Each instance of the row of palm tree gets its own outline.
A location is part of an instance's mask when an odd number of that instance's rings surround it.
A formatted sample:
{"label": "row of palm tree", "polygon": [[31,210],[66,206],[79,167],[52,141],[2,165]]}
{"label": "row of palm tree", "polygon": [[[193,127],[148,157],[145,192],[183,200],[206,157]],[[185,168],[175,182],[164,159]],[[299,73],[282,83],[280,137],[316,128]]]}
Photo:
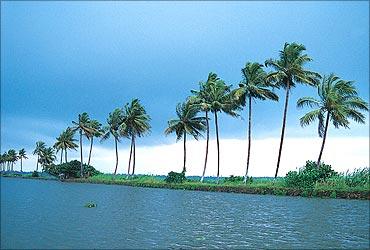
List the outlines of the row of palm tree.
{"label": "row of palm tree", "polygon": [[[224,113],[233,117],[240,117],[239,112],[248,105],[248,143],[244,181],[246,182],[250,165],[250,156],[252,140],[252,103],[256,100],[266,100],[279,101],[279,96],[274,93],[274,89],[281,88],[285,90],[284,106],[280,140],[275,175],[276,179],[279,170],[286,127],[286,119],[288,111],[290,92],[299,84],[304,84],[317,88],[319,99],[308,97],[300,98],[297,102],[297,108],[309,107],[315,109],[300,118],[300,123],[303,128],[318,119],[318,135],[323,138],[317,162],[318,167],[321,161],[330,121],[337,128],[342,127],[349,128],[349,118],[359,123],[365,123],[365,116],[360,111],[368,111],[368,103],[358,97],[357,91],[352,81],[346,81],[333,74],[323,77],[318,73],[308,70],[305,64],[313,60],[305,52],[305,45],[286,42],[277,59],[267,59],[263,65],[256,62],[247,62],[241,71],[242,79],[236,88],[232,90],[232,85],[228,85],[214,73],[209,73],[207,80],[199,83],[199,90],[191,90],[192,95],[187,98],[185,102],[177,105],[176,110],[177,119],[168,120],[168,127],[165,131],[166,135],[175,133],[177,141],[183,138],[184,143],[183,172],[186,172],[186,143],[187,135],[191,136],[197,140],[206,132],[206,145],[204,163],[201,181],[203,181],[205,176],[208,158],[210,127],[210,114],[213,114],[214,119],[217,149],[217,181],[219,181],[220,171],[220,151],[218,114]],[[130,140],[130,150],[127,175],[134,175],[136,158],[136,139],[145,135],[150,131],[150,118],[138,99],[134,99],[122,108],[117,108],[107,116],[107,125],[103,127],[99,121],[90,118],[87,113],[79,114],[77,120],[72,122],[73,126],[68,128],[60,134],[53,148],[47,147],[44,142],[37,142],[33,154],[37,156],[36,172],[39,163],[44,166],[53,162],[55,149],[58,154],[60,150],[60,163],[63,163],[63,152],[65,162],[67,162],[67,151],[80,148],[81,176],[83,177],[83,158],[82,149],[84,136],[91,142],[87,164],[90,165],[94,138],[100,138],[101,142],[113,136],[115,146],[116,160],[114,175],[118,171],[118,144],[123,137]],[[10,169],[16,160],[16,152],[10,151],[1,156],[1,163],[4,169],[6,163]],[[77,131],[79,135],[79,146],[74,136]],[[266,72],[263,66],[272,68],[272,72]],[[205,116],[199,115],[200,111]]]}
{"label": "row of palm tree", "polygon": [[[256,99],[278,101],[279,97],[272,90],[276,88],[281,88],[285,90],[285,99],[281,134],[275,176],[277,178],[281,158],[286,126],[286,121],[290,91],[299,84],[305,84],[317,88],[320,100],[310,97],[300,98],[297,103],[298,109],[307,106],[316,109],[303,116],[300,121],[302,127],[306,126],[318,118],[319,123],[318,127],[319,135],[323,139],[317,163],[319,167],[326,139],[330,120],[336,128],[342,127],[349,128],[349,118],[359,123],[365,123],[365,116],[359,111],[368,111],[368,104],[359,97],[353,82],[342,80],[337,75],[322,76],[318,73],[306,69],[305,64],[313,60],[305,52],[304,45],[293,43],[285,43],[283,50],[279,52],[279,59],[269,59],[265,61],[265,67],[270,67],[274,70],[268,73],[264,70],[262,64],[254,62],[248,62],[242,70],[242,80],[236,89],[231,90],[231,85],[227,85],[214,73],[209,73],[207,81],[199,83],[199,90],[191,90],[192,95],[184,103],[178,104],[176,110],[177,118],[168,121],[168,127],[164,134],[176,133],[177,141],[184,137],[184,157],[183,172],[186,172],[186,133],[192,136],[197,140],[206,129],[206,145],[204,165],[201,180],[203,182],[207,164],[209,140],[209,112],[214,113],[217,149],[217,181],[219,180],[220,166],[219,134],[217,112],[223,112],[234,117],[239,117],[238,113],[243,107],[248,106],[248,143],[246,167],[244,182],[247,180],[250,163],[252,117],[252,101]],[[204,112],[205,116],[198,116],[198,112]]]}
{"label": "row of palm tree", "polygon": [[14,167],[14,165],[19,159],[21,162],[21,173],[23,170],[23,159],[27,159],[26,153],[25,149],[22,149],[17,152],[16,150],[12,149],[11,149],[7,151],[9,152],[5,152],[2,154],[0,154],[0,169],[3,171],[13,171]]}

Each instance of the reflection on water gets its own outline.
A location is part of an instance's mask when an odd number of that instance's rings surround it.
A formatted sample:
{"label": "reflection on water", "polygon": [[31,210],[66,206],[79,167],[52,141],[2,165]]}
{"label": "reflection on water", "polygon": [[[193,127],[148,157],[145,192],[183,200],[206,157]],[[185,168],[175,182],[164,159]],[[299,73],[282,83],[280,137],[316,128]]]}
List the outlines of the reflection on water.
{"label": "reflection on water", "polygon": [[[1,248],[206,248],[369,248],[369,201],[324,199],[219,193],[126,187],[122,186],[68,183],[7,178],[1,178]],[[97,208],[85,208],[84,204],[90,201],[97,203]]]}

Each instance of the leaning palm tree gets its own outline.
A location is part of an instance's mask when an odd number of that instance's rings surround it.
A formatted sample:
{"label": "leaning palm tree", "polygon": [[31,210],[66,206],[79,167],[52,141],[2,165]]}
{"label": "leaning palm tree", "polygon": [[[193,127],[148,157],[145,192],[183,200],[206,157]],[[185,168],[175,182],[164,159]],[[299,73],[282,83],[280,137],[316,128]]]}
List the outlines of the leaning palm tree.
{"label": "leaning palm tree", "polygon": [[19,160],[20,158],[21,164],[21,172],[23,172],[23,159],[28,159],[28,157],[27,157],[25,149],[24,148],[20,150],[19,149],[18,156]]}
{"label": "leaning palm tree", "polygon": [[187,102],[187,103],[178,104],[176,108],[177,119],[173,119],[168,121],[168,127],[165,131],[166,136],[167,135],[172,133],[176,133],[177,141],[184,138],[184,151],[183,168],[182,172],[185,173],[186,171],[186,135],[188,134],[192,136],[197,140],[201,136],[201,132],[205,131],[206,126],[205,117],[201,117],[197,116],[198,110],[196,107]]}
{"label": "leaning palm tree", "polygon": [[90,125],[91,131],[87,132],[87,136],[90,141],[90,147],[88,161],[87,165],[90,165],[91,156],[92,152],[93,142],[94,137],[99,138],[103,134],[102,125],[99,121],[95,120],[91,120],[90,123]]}
{"label": "leaning palm tree", "polygon": [[56,159],[55,152],[53,147],[48,147],[43,149],[42,148],[39,160],[41,167],[42,165],[42,170],[45,171],[47,167],[49,167]]}
{"label": "leaning palm tree", "polygon": [[277,87],[281,87],[286,90],[285,99],[282,128],[277,164],[275,174],[275,178],[277,177],[279,168],[286,125],[286,119],[288,107],[289,94],[292,88],[293,88],[298,84],[304,84],[312,86],[316,86],[320,77],[318,73],[306,70],[304,67],[306,63],[312,61],[312,60],[308,55],[304,53],[306,49],[304,45],[295,43],[285,43],[283,50],[279,54],[279,59],[270,59],[266,60],[265,65],[272,67],[275,71],[267,75],[267,81],[273,84]]}
{"label": "leaning palm tree", "polygon": [[46,144],[44,142],[40,141],[39,141],[37,142],[36,143],[36,147],[34,151],[33,150],[33,155],[37,155],[37,164],[36,171],[38,171],[38,167],[40,155],[42,150],[46,147]]}
{"label": "leaning palm tree", "polygon": [[83,151],[82,144],[82,136],[92,132],[92,130],[90,127],[90,119],[87,113],[85,112],[83,113],[78,115],[78,120],[76,121],[72,121],[72,123],[76,126],[72,127],[73,132],[74,131],[79,131],[79,135],[80,135],[79,139],[80,145],[80,172],[82,178],[83,176],[84,171],[83,166],[83,154],[82,149]]}
{"label": "leaning palm tree", "polygon": [[251,138],[252,100],[257,99],[264,100],[268,99],[278,101],[278,96],[269,89],[270,85],[265,82],[266,77],[266,73],[263,69],[261,64],[248,62],[242,70],[243,79],[240,83],[238,88],[232,92],[236,99],[237,103],[244,107],[246,106],[248,100],[248,148],[246,170],[244,178],[244,182],[246,183],[250,162]]}
{"label": "leaning palm tree", "polygon": [[18,156],[16,151],[14,149],[10,149],[8,152],[9,161],[11,164],[11,171],[13,171],[14,163],[18,160]]}
{"label": "leaning palm tree", "polygon": [[130,175],[130,171],[131,155],[133,160],[132,169],[132,176],[135,172],[135,161],[136,157],[135,153],[136,149],[136,138],[144,136],[146,133],[150,132],[151,127],[149,123],[150,121],[150,117],[146,112],[144,107],[140,103],[139,99],[133,99],[130,104],[128,103],[124,106],[123,121],[124,126],[121,126],[121,132],[122,136],[131,137],[131,142],[128,171],[128,175]]}
{"label": "leaning palm tree", "polygon": [[74,131],[69,126],[67,129],[60,134],[60,136],[56,138],[56,142],[54,145],[55,150],[56,148],[57,154],[60,150],[61,152],[60,164],[62,161],[63,152],[64,150],[65,162],[67,162],[67,150],[74,149],[75,151],[78,146],[75,142],[78,141],[72,137],[74,137]]}
{"label": "leaning palm tree", "polygon": [[217,80],[209,85],[208,92],[209,98],[210,110],[214,115],[216,132],[217,152],[217,183],[219,183],[220,167],[220,149],[219,145],[218,116],[217,114],[223,112],[233,117],[237,117],[239,115],[235,111],[240,108],[234,100],[233,96],[230,92],[232,86],[227,86],[223,80]]}
{"label": "leaning palm tree", "polygon": [[321,147],[317,162],[319,168],[325,143],[330,119],[335,128],[343,127],[345,128],[349,128],[349,118],[359,123],[365,123],[365,116],[360,111],[362,110],[367,111],[369,110],[368,105],[365,101],[358,97],[358,93],[352,81],[346,81],[331,73],[329,76],[325,76],[317,87],[319,99],[316,99],[312,97],[308,97],[300,98],[297,102],[297,107],[301,108],[307,106],[315,109],[309,112],[300,119],[301,126],[303,127],[308,125],[317,119],[319,121],[318,126],[318,133],[321,138],[323,138]]}
{"label": "leaning palm tree", "polygon": [[116,160],[114,175],[116,175],[118,166],[118,142],[120,142],[120,129],[124,129],[125,124],[123,122],[123,117],[122,110],[118,108],[116,108],[113,112],[109,113],[109,116],[107,120],[108,125],[103,128],[103,132],[101,140],[102,141],[106,140],[110,138],[110,136],[113,136],[115,144]]}
{"label": "leaning palm tree", "polygon": [[209,137],[209,114],[211,106],[208,93],[209,93],[209,86],[219,80],[219,79],[215,73],[210,72],[209,74],[206,82],[200,82],[199,85],[199,90],[191,90],[192,95],[194,96],[189,97],[189,102],[193,105],[198,106],[199,110],[205,112],[206,126],[206,144],[205,157],[203,170],[202,175],[200,182],[203,182],[205,174],[208,159]]}

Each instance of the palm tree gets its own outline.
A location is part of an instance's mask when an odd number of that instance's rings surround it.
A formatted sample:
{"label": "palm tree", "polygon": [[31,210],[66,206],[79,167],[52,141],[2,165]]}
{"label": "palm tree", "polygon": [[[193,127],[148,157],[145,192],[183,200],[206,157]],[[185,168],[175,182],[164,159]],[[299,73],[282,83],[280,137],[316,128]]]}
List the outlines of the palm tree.
{"label": "palm tree", "polygon": [[4,160],[4,155],[2,154],[0,154],[0,170],[3,171],[4,171],[4,164],[5,160],[4,162],[5,158]]}
{"label": "palm tree", "polygon": [[314,109],[302,117],[300,121],[302,127],[306,126],[317,119],[319,121],[318,126],[318,133],[321,138],[323,138],[319,156],[317,161],[317,165],[319,168],[325,143],[330,119],[335,128],[344,127],[349,128],[349,118],[359,123],[365,123],[365,116],[360,111],[362,110],[367,111],[369,110],[368,105],[365,101],[358,97],[358,93],[352,81],[341,80],[338,76],[331,74],[329,76],[325,76],[317,87],[319,99],[316,99],[312,97],[306,97],[300,98],[297,102],[297,107],[301,108],[307,106]]}
{"label": "palm tree", "polygon": [[59,135],[60,136],[55,139],[57,140],[53,147],[55,148],[57,153],[60,151],[61,151],[60,161],[60,165],[62,162],[63,152],[64,150],[65,156],[65,162],[67,162],[67,151],[68,149],[72,149],[77,150],[75,149],[79,146],[74,142],[78,141],[72,137],[74,137],[74,130],[69,127]]}
{"label": "palm tree", "polygon": [[233,93],[238,103],[243,107],[247,105],[247,99],[248,101],[248,148],[247,161],[246,172],[244,177],[244,181],[246,184],[250,162],[251,138],[251,127],[252,105],[252,99],[258,99],[263,100],[270,99],[278,102],[278,96],[269,89],[270,86],[265,81],[266,77],[266,73],[263,69],[261,64],[248,62],[242,70],[243,79],[239,85],[239,87]]}
{"label": "palm tree", "polygon": [[79,137],[80,147],[80,172],[82,178],[83,176],[84,171],[83,166],[83,154],[82,149],[83,151],[82,144],[82,136],[88,134],[88,133],[92,133],[92,129],[90,127],[90,119],[87,113],[85,112],[83,113],[78,115],[78,120],[76,121],[72,121],[72,123],[76,126],[72,127],[72,129],[75,133],[75,131],[79,131],[80,139]]}
{"label": "palm tree", "polygon": [[40,156],[39,161],[42,167],[43,171],[49,166],[56,160],[55,152],[53,147],[48,147],[46,148],[42,148]]}
{"label": "palm tree", "polygon": [[25,149],[24,148],[20,150],[19,149],[18,156],[18,157],[21,161],[21,172],[23,172],[23,161],[21,160],[26,159],[28,159],[28,157],[27,157]]}
{"label": "palm tree", "polygon": [[90,165],[91,155],[92,151],[93,141],[94,137],[95,137],[99,138],[102,134],[103,133],[102,129],[102,125],[99,121],[95,120],[91,120],[90,123],[90,125],[91,131],[86,134],[87,136],[90,141],[90,147],[88,161],[87,165]]}
{"label": "palm tree", "polygon": [[176,108],[177,119],[173,119],[168,121],[168,127],[165,131],[166,136],[167,135],[175,132],[177,137],[177,142],[184,137],[184,153],[183,168],[182,172],[185,173],[186,171],[186,135],[188,134],[194,137],[197,141],[200,135],[201,137],[201,132],[205,130],[206,126],[205,117],[201,117],[197,116],[198,111],[199,110],[188,102],[181,104],[179,103]]}
{"label": "palm tree", "polygon": [[223,112],[233,117],[237,117],[239,115],[234,111],[240,108],[234,100],[232,95],[230,92],[231,86],[226,85],[223,80],[218,80],[211,83],[207,89],[209,97],[210,110],[214,115],[216,132],[217,152],[217,183],[219,183],[220,165],[220,155],[219,140],[218,121],[218,117],[217,112]]}
{"label": "palm tree", "polygon": [[130,104],[128,103],[125,105],[123,115],[123,122],[126,126],[121,127],[121,136],[131,137],[131,141],[129,162],[128,171],[128,175],[130,175],[130,171],[131,155],[133,156],[132,175],[134,175],[135,171],[135,161],[136,137],[143,137],[146,133],[150,132],[151,127],[149,123],[150,119],[149,115],[146,112],[144,107],[140,103],[139,99],[133,99]]}
{"label": "palm tree", "polygon": [[281,87],[286,90],[282,129],[276,170],[275,174],[275,178],[277,177],[279,168],[286,125],[286,119],[288,107],[288,103],[290,90],[296,86],[296,84],[304,84],[312,86],[316,86],[320,77],[318,73],[306,70],[304,66],[307,62],[313,61],[307,54],[303,54],[306,49],[304,45],[295,43],[285,43],[283,50],[279,54],[279,59],[269,59],[265,61],[265,66],[271,66],[275,71],[267,75],[267,81],[277,87]]}
{"label": "palm tree", "polygon": [[109,113],[109,116],[107,120],[108,125],[103,128],[103,132],[101,140],[102,141],[109,139],[110,136],[113,136],[115,142],[116,162],[115,168],[114,175],[116,175],[118,166],[118,142],[120,142],[120,130],[124,130],[125,125],[123,122],[123,117],[122,110],[118,108],[116,108],[113,112]]}
{"label": "palm tree", "polygon": [[37,166],[36,171],[38,171],[38,165],[41,152],[46,146],[44,142],[40,141],[39,141],[37,142],[36,143],[36,147],[34,151],[33,150],[33,155],[37,155]]}
{"label": "palm tree", "polygon": [[200,82],[199,85],[199,89],[198,91],[194,90],[191,90],[191,93],[195,95],[189,98],[189,102],[192,104],[197,106],[201,111],[205,112],[206,128],[206,147],[204,165],[201,180],[199,181],[203,182],[205,174],[207,163],[208,158],[209,138],[209,118],[208,116],[210,109],[211,106],[208,93],[209,93],[209,86],[219,80],[219,79],[215,73],[210,72],[209,74],[206,82]]}
{"label": "palm tree", "polygon": [[8,152],[9,161],[11,164],[11,171],[13,171],[13,167],[15,162],[18,160],[18,156],[16,151],[14,149],[10,149]]}
{"label": "palm tree", "polygon": [[8,171],[9,167],[9,158],[7,152],[4,152],[4,154],[2,154],[3,164],[3,171]]}

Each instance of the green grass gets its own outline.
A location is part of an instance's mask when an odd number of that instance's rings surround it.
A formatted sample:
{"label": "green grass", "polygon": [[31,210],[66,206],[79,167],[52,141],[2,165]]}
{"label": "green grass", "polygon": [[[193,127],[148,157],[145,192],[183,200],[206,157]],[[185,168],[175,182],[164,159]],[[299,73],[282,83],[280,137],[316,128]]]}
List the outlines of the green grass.
{"label": "green grass", "polygon": [[[102,184],[108,184],[134,186],[141,187],[162,188],[221,192],[228,192],[254,194],[266,194],[282,196],[286,195],[291,196],[339,198],[362,199],[370,199],[370,189],[368,179],[362,177],[362,181],[357,181],[358,176],[345,175],[343,174],[328,179],[324,182],[318,182],[311,188],[304,188],[288,187],[284,178],[254,178],[246,184],[241,181],[230,182],[225,178],[221,178],[218,185],[215,178],[206,178],[202,184],[197,177],[189,177],[187,181],[178,184],[172,183],[165,183],[164,176],[142,175],[133,176],[105,174],[100,174],[95,176],[84,179],[69,179],[64,181],[69,182],[93,183]],[[21,174],[2,173],[2,176],[10,177],[33,178],[30,173],[19,175]],[[42,176],[34,179],[49,179]],[[348,178],[355,178],[353,180]]]}
{"label": "green grass", "polygon": [[220,184],[217,184],[215,179],[208,179],[202,183],[193,178],[181,183],[166,183],[163,176],[143,175],[131,177],[124,175],[103,174],[84,179],[74,179],[68,181],[76,182],[91,183],[110,184],[157,188],[164,188],[190,190],[224,192],[229,192],[255,194],[267,194],[283,196],[287,195],[292,196],[315,197],[343,198],[360,199],[370,199],[369,185],[351,187],[346,184],[344,176],[338,176],[336,179],[332,178],[325,182],[319,182],[312,188],[294,188],[286,186],[284,178],[277,178],[276,180],[272,178],[253,178],[253,181],[246,184],[241,181],[235,182],[227,182],[223,177],[220,181]]}

